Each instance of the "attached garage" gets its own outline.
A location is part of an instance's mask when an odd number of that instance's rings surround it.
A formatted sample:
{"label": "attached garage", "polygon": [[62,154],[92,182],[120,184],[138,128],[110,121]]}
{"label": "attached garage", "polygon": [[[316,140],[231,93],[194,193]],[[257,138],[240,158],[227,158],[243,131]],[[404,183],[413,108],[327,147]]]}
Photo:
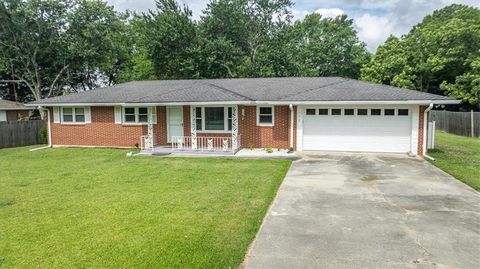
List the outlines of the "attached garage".
{"label": "attached garage", "polygon": [[[303,131],[302,138],[303,150],[348,151],[371,152],[390,152],[401,153],[414,152],[412,145],[416,146],[418,131],[418,107],[323,107],[307,106],[300,108],[303,121]],[[416,127],[413,126],[413,122],[417,123]],[[416,120],[411,118],[415,116]]]}

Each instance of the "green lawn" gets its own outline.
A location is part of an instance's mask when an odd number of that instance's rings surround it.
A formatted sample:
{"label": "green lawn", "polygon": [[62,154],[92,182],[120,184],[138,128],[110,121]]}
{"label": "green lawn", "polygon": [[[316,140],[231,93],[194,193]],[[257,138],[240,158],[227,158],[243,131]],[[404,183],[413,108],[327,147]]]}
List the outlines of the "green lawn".
{"label": "green lawn", "polygon": [[96,149],[51,149],[29,152],[28,148],[0,149],[0,268],[123,268],[127,267],[144,268],[235,268],[241,263],[282,180],[290,165],[290,161],[270,160],[239,160],[204,158],[125,157],[126,150]]}
{"label": "green lawn", "polygon": [[480,192],[480,139],[460,136],[455,135],[440,131],[436,131],[435,145],[436,149],[430,150],[428,154],[437,160],[432,163],[451,175]]}

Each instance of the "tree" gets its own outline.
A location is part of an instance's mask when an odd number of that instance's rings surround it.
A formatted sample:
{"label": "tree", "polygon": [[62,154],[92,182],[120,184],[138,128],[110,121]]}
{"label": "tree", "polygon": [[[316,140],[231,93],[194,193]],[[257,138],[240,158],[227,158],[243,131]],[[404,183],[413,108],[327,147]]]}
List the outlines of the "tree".
{"label": "tree", "polygon": [[192,56],[196,40],[196,24],[191,20],[192,13],[187,6],[180,7],[175,0],[156,0],[156,11],[151,11],[144,16],[146,23],[145,35],[150,39],[147,45],[148,56],[152,62],[156,76],[161,79],[173,79],[188,78],[192,76],[191,69],[187,64]]}
{"label": "tree", "polygon": [[269,50],[269,44],[279,31],[290,22],[291,14],[288,9],[293,3],[289,0],[214,0],[208,4],[200,23],[200,33],[208,40],[215,44],[214,46],[228,48],[231,52],[224,57],[216,60],[224,60],[224,63],[216,62],[224,68],[229,75],[256,77],[261,76],[263,67],[258,63],[260,54]]}
{"label": "tree", "polygon": [[128,47],[122,47],[121,39],[122,23],[114,10],[103,1],[71,0],[56,1],[52,0],[5,0],[0,3],[0,59],[3,64],[0,68],[11,79],[3,79],[2,82],[16,83],[26,86],[32,94],[31,98],[37,100],[59,94],[65,90],[90,89],[99,85],[100,77],[105,76],[109,84],[113,81],[116,71],[128,58]]}
{"label": "tree", "polygon": [[389,38],[385,44],[380,47],[369,63],[362,68],[361,75],[362,79],[438,94],[446,94],[458,98],[472,105],[479,103],[479,97],[474,95],[478,88],[477,71],[477,60],[480,56],[480,10],[476,8],[454,4],[433,12],[433,14],[425,17],[421,23],[413,27],[409,33],[400,38]]}
{"label": "tree", "polygon": [[300,33],[297,42],[300,48],[300,63],[302,75],[317,76],[341,76],[345,77],[358,78],[360,74],[360,68],[368,59],[369,55],[363,42],[360,42],[353,27],[353,21],[345,15],[339,16],[335,18],[322,18],[320,14],[315,13],[306,16],[304,20],[296,23],[295,26]]}

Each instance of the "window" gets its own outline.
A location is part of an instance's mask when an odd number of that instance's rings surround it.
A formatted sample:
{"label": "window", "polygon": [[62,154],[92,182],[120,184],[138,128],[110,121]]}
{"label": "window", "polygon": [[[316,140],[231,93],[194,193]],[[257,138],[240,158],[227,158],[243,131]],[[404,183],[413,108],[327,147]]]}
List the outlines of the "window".
{"label": "window", "polygon": [[373,116],[377,116],[381,115],[381,109],[371,109],[371,115]]}
{"label": "window", "polygon": [[315,115],[316,114],[316,110],[314,109],[306,109],[306,115]]}
{"label": "window", "polygon": [[395,114],[395,109],[385,109],[384,111],[384,115],[387,116],[394,116]]}
{"label": "window", "polygon": [[73,108],[63,108],[63,122],[74,122],[73,119]]}
{"label": "window", "polygon": [[81,107],[73,108],[64,107],[63,109],[62,107],[62,116],[63,114],[62,122],[69,123],[85,123],[85,108]]}
{"label": "window", "polygon": [[357,109],[357,115],[362,115],[360,116],[368,115],[368,109]]}
{"label": "window", "polygon": [[148,122],[148,109],[145,107],[139,107],[138,110],[138,122],[144,123]]}
{"label": "window", "polygon": [[331,115],[341,115],[341,109],[332,109],[331,111]]}
{"label": "window", "polygon": [[320,109],[318,110],[319,114],[320,115],[328,115],[328,109]]}
{"label": "window", "polygon": [[344,115],[354,115],[354,109],[344,109]]}
{"label": "window", "polygon": [[274,125],[274,108],[270,106],[266,107],[268,106],[262,107],[258,106],[257,109],[257,125],[272,126]]}
{"label": "window", "polygon": [[216,132],[231,131],[233,122],[233,107],[196,107],[195,110],[196,123],[196,127],[197,131],[209,131]]}
{"label": "window", "polygon": [[196,112],[195,110],[196,116],[196,129],[197,131],[201,131],[202,129],[202,123],[203,119],[202,114],[202,108],[200,107],[196,107]]}
{"label": "window", "polygon": [[124,122],[127,123],[148,123],[148,108],[146,107],[125,107],[124,110]]}
{"label": "window", "polygon": [[225,129],[224,122],[224,116],[225,112],[223,107],[207,107],[206,106],[204,116],[205,114],[205,130],[211,130],[216,131]]}
{"label": "window", "polygon": [[136,122],[135,109],[136,108],[124,108],[125,122],[134,123]]}
{"label": "window", "polygon": [[408,116],[409,114],[409,113],[408,109],[398,109],[398,116]]}

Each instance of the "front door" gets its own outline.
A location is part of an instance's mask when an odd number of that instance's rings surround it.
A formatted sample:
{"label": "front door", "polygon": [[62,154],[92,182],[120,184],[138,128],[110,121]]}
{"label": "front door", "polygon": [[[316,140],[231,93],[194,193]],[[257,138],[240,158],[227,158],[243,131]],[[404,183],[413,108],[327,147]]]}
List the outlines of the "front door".
{"label": "front door", "polygon": [[176,107],[167,107],[167,115],[168,137],[168,142],[172,142],[172,137],[175,136],[183,136],[183,109],[184,108],[175,106]]}

